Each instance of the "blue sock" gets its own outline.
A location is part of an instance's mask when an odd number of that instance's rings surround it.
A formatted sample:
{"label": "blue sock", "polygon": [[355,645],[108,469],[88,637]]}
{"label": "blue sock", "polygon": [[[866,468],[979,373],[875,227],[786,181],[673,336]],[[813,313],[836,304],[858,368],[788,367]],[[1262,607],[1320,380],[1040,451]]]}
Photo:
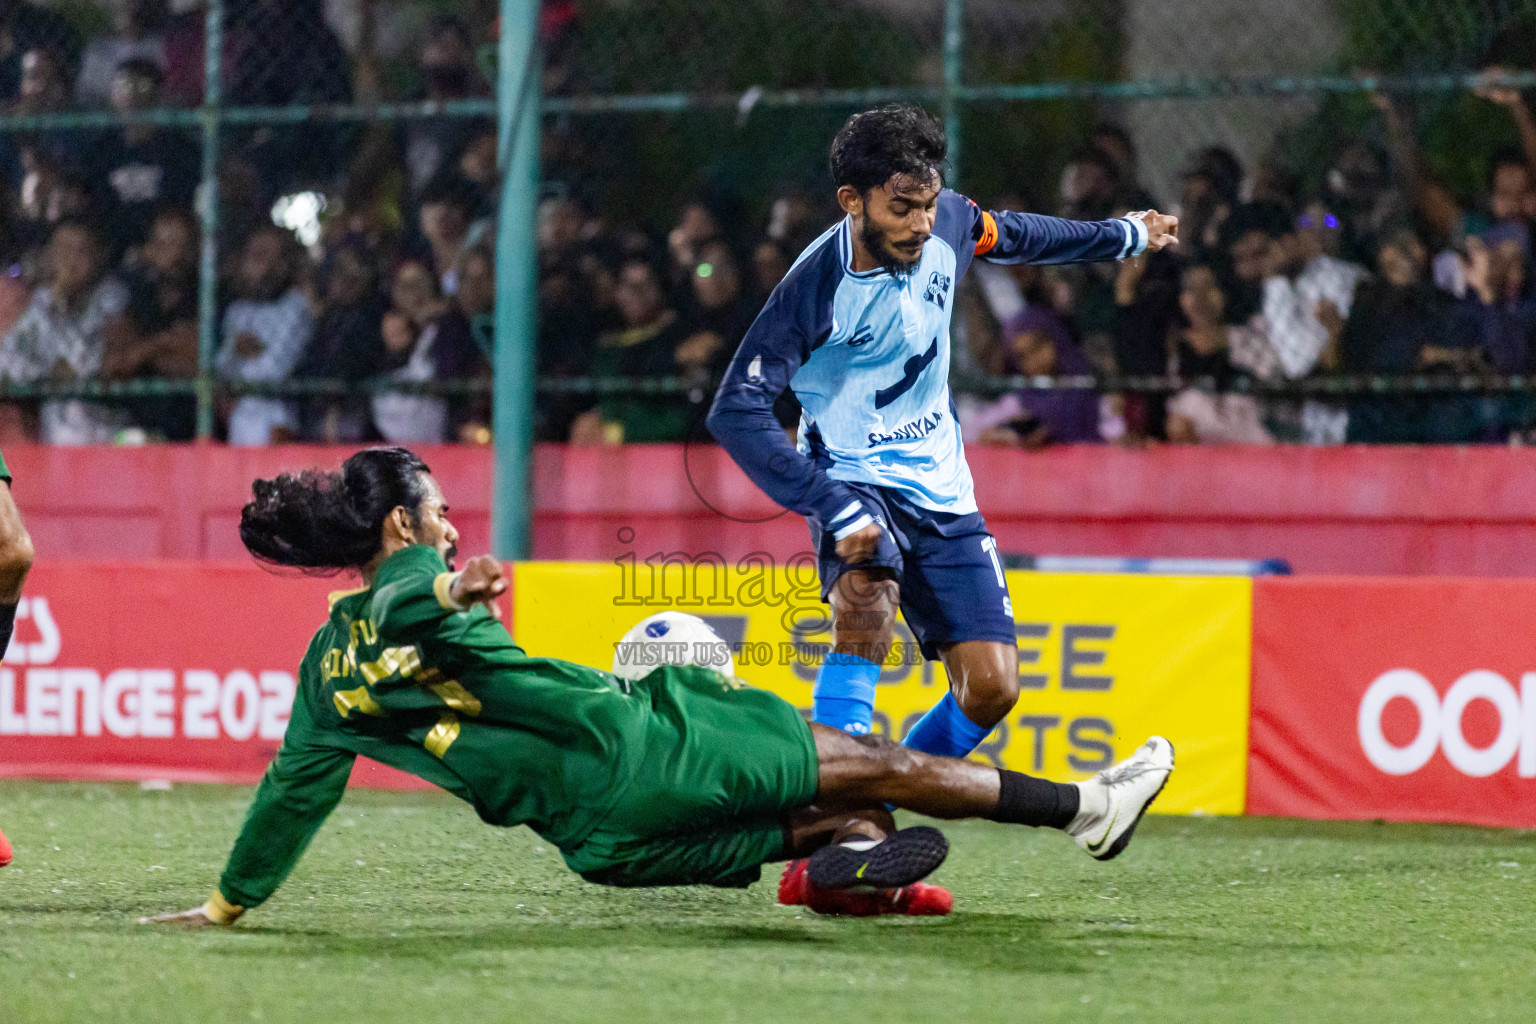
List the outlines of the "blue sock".
{"label": "blue sock", "polygon": [[813,721],[857,735],[869,734],[871,730],[876,681],[882,669],[878,664],[858,656],[833,652],[828,654],[819,671],[813,690]]}
{"label": "blue sock", "polygon": [[948,693],[913,727],[902,742],[910,748],[934,755],[959,758],[965,757],[977,747],[991,730],[975,724],[964,713],[952,693]]}

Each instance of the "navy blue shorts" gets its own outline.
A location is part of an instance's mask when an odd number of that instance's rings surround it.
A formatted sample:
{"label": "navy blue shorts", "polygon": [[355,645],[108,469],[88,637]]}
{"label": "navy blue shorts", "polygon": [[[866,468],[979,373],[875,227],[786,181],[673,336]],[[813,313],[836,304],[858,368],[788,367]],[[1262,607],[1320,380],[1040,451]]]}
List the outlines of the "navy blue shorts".
{"label": "navy blue shorts", "polygon": [[884,529],[875,556],[851,566],[836,554],[836,538],[813,519],[808,521],[818,556],[822,598],[825,602],[839,576],[850,568],[886,567],[893,571],[899,587],[901,612],[927,659],[937,661],[941,647],[964,641],[1016,642],[1014,616],[995,542],[979,512],[961,515],[939,512],[916,506],[891,489],[850,482],[850,486]]}

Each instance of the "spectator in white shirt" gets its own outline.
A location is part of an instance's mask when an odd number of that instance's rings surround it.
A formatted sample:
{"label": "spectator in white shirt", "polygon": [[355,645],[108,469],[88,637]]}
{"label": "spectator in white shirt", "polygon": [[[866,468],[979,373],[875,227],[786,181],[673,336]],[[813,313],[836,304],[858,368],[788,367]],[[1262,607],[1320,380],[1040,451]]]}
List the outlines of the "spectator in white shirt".
{"label": "spectator in white shirt", "polygon": [[[235,383],[283,381],[291,377],[315,330],[315,319],[306,296],[296,287],[300,253],[293,234],[272,225],[257,230],[246,242],[237,273],[238,298],[225,311],[222,330],[223,343],[216,362],[220,378]],[[295,402],[284,399],[260,396],[239,397],[228,413],[228,440],[231,445],[261,445],[288,441],[297,436],[298,422]]]}
{"label": "spectator in white shirt", "polygon": [[[65,219],[55,226],[45,252],[49,283],[36,289],[25,312],[0,342],[0,378],[26,384],[43,382],[66,383],[99,377],[104,351],[104,324],[127,305],[128,292],[121,283],[102,274],[104,250],[101,238],[87,222]],[[40,414],[40,438],[49,444],[87,444],[111,442],[127,421],[122,411],[72,398],[42,402]]]}
{"label": "spectator in white shirt", "polygon": [[1304,209],[1293,232],[1275,242],[1271,260],[1271,273],[1264,282],[1262,312],[1268,325],[1270,343],[1279,359],[1286,378],[1302,378],[1314,370],[1327,354],[1331,337],[1329,325],[1340,323],[1348,317],[1357,283],[1369,276],[1365,269],[1335,256],[1339,240],[1339,220],[1320,202],[1311,202]]}

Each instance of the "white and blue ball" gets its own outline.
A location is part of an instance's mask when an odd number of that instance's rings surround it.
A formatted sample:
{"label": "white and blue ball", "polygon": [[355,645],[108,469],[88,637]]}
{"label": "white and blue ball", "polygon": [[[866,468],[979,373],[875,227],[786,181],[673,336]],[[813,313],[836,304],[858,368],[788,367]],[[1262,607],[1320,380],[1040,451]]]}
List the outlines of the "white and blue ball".
{"label": "white and blue ball", "polygon": [[664,611],[645,618],[630,629],[616,645],[612,672],[619,677],[633,683],[661,666],[701,666],[734,677],[736,668],[729,645],[701,618],[684,612]]}

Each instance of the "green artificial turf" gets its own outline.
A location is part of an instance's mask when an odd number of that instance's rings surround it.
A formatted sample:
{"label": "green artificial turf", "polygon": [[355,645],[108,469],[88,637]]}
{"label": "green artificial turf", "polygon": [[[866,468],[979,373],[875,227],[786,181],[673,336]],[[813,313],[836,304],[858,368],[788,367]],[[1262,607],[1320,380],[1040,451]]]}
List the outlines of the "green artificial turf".
{"label": "green artificial turf", "polygon": [[775,904],[771,879],[742,892],[698,889],[618,891],[585,884],[566,872],[555,850],[525,831],[484,827],[463,804],[440,794],[349,793],[279,894],[231,931],[177,932],[136,924],[139,915],[187,908],[206,898],[243,814],[250,790],[196,785],[149,793],[132,786],[0,782],[0,824],[16,847],[15,864],[0,871],[0,1022],[163,1022],[784,1021],[788,1022],[1003,1021],[1261,1022],[1536,1020],[1536,835],[1483,829],[1254,819],[1150,818],[1119,862],[1095,864],[1060,834],[978,823],[947,825],[954,851],[935,879],[954,889],[957,909],[948,919],[831,920]]}

